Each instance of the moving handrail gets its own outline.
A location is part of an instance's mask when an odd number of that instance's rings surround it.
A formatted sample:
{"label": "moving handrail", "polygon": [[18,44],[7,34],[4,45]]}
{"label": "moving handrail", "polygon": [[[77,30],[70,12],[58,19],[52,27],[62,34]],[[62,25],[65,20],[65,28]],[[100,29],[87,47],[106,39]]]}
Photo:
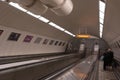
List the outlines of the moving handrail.
{"label": "moving handrail", "polygon": [[[79,62],[73,63],[55,72],[50,75],[47,76],[39,79],[40,80],[55,80],[56,78],[56,76],[58,76],[65,72],[69,70],[79,63],[81,61],[77,61]],[[51,75],[52,75],[52,76],[51,77]]]}
{"label": "moving handrail", "polygon": [[98,80],[98,62],[97,60],[94,64],[92,71],[94,72],[91,72],[91,78],[88,80]]}
{"label": "moving handrail", "polygon": [[[82,54],[67,54],[69,55],[64,55],[45,58],[37,59],[26,61],[19,62],[19,65],[18,62],[14,63],[1,64],[0,66],[2,66],[0,72],[0,80],[12,80],[13,77],[16,80],[24,80],[28,79],[26,80],[32,79],[37,80],[41,79],[40,80],[43,78],[46,78],[47,76],[51,76],[51,74],[55,73],[55,72],[65,68],[66,67],[67,67],[81,60],[81,59],[80,55]],[[5,65],[9,65],[9,67],[4,67]],[[9,77],[4,77],[7,76],[12,76],[8,78]],[[33,76],[28,76],[28,74],[31,75]],[[16,76],[18,77],[15,77]],[[23,76],[25,77],[22,77]]]}
{"label": "moving handrail", "polygon": [[[68,55],[64,52],[61,53],[53,53],[39,54],[35,54],[25,55],[21,55],[7,56],[0,56],[0,64],[4,64],[8,63],[17,62],[29,60],[38,59],[45,57],[43,58],[54,57],[55,56]],[[72,53],[71,52],[71,54],[72,54]]]}
{"label": "moving handrail", "polygon": [[97,59],[92,65],[88,74],[88,76],[83,80],[98,80],[98,67],[99,63]]}
{"label": "moving handrail", "polygon": [[38,59],[31,60],[23,61],[15,62],[11,63],[3,64],[0,65],[0,71],[13,68],[22,66],[27,65],[31,65],[32,64],[44,62],[52,60],[54,60],[66,57],[74,56],[76,54],[68,54],[70,55],[66,55],[58,56],[50,57],[46,58],[48,57],[44,58],[45,57]]}

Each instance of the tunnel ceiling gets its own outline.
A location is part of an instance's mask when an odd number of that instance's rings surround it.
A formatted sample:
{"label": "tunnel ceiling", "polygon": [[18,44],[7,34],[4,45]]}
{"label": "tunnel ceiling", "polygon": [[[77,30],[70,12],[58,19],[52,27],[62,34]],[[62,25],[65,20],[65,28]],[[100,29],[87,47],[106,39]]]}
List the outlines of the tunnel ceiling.
{"label": "tunnel ceiling", "polygon": [[[51,21],[52,21],[57,24],[63,27],[74,34],[78,34],[80,30],[81,33],[85,33],[90,34],[95,36],[99,36],[99,0],[72,0],[73,4],[74,4],[74,8],[71,14],[67,16],[58,16],[53,13],[54,12],[48,11],[43,15],[41,16],[43,16]],[[10,23],[11,26],[20,26],[18,27],[22,26],[25,28],[31,29],[32,28],[32,30],[39,30],[41,28],[38,26],[43,26],[45,25],[46,27],[46,23],[43,24],[43,23],[39,21],[39,24],[38,22],[35,18],[33,21],[33,18],[28,18],[32,16],[28,16],[24,13],[17,10],[15,10],[11,8],[5,7],[5,5],[0,5],[0,19],[1,17],[0,22],[1,24],[6,23]],[[25,27],[26,25],[29,26],[29,27]],[[11,21],[14,20],[15,20],[15,22]],[[22,18],[24,18],[24,22],[23,20]],[[62,34],[61,31],[60,34]],[[48,28],[49,30],[49,25]],[[2,4],[1,2],[0,4]],[[33,31],[35,32],[37,31]],[[37,29],[34,29],[35,28]],[[31,28],[30,27],[31,26]]]}
{"label": "tunnel ceiling", "polygon": [[71,14],[67,16],[58,16],[53,13],[54,12],[48,11],[46,14],[42,15],[54,22],[68,30],[75,34],[78,34],[80,29],[81,34],[82,33],[87,33],[93,35],[99,36],[99,1],[97,0],[72,0],[72,1],[74,5],[74,6],[73,10]]}
{"label": "tunnel ceiling", "polygon": [[119,37],[120,33],[120,15],[119,17],[120,13],[120,0],[107,0],[106,5],[105,22],[104,20],[104,22],[103,37],[109,44],[113,42],[115,41],[113,40],[115,40]]}

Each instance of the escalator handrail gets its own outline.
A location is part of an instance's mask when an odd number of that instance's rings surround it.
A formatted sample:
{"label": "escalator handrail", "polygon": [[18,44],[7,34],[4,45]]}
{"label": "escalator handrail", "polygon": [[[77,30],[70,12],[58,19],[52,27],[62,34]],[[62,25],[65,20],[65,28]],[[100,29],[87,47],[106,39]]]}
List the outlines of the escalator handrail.
{"label": "escalator handrail", "polygon": [[5,64],[1,64],[0,67],[0,71],[1,71],[14,68],[25,66],[28,66],[33,64],[37,64],[40,63],[38,64],[42,63],[40,64],[45,63],[52,61],[56,61],[55,60],[67,58],[77,56],[72,54],[71,55],[67,55],[56,57],[52,58],[54,57],[44,58],[38,59],[26,61],[18,62]]}

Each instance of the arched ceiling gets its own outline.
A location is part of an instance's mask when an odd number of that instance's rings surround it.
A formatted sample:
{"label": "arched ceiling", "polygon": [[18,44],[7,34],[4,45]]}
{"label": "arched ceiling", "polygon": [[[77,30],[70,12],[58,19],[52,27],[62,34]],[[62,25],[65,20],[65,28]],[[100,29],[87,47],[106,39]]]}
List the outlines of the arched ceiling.
{"label": "arched ceiling", "polygon": [[83,33],[87,33],[93,35],[99,36],[99,0],[72,0],[72,1],[74,5],[74,6],[73,10],[71,14],[67,16],[58,16],[53,13],[54,12],[48,11],[46,14],[42,15],[54,22],[68,30],[75,34],[78,34],[80,28],[80,32]]}
{"label": "arched ceiling", "polygon": [[[90,34],[95,36],[99,36],[99,0],[72,0],[72,1],[74,5],[74,6],[73,10],[71,14],[67,16],[58,16],[53,13],[53,12],[49,11],[48,10],[45,14],[41,15],[53,22],[63,27],[67,30],[73,33],[74,34],[78,34],[80,30],[81,33],[85,33]],[[9,6],[6,6],[6,4],[2,5],[4,4],[0,2],[0,24],[4,24],[5,26],[5,24],[10,26],[14,26],[15,28],[19,28],[21,27],[26,28],[22,30],[29,30],[32,32],[32,31],[36,33],[36,34],[40,34],[39,31],[39,30],[41,31],[45,34],[47,34],[43,32],[47,32],[42,30],[44,30],[48,28],[48,30],[54,30],[53,31],[54,33],[58,32],[59,34],[59,35],[63,35],[63,33],[66,35],[64,32],[61,32],[57,30],[51,29],[50,28],[50,26],[48,24],[41,22],[36,19],[35,19],[28,15],[23,12],[21,12],[18,10]],[[59,38],[58,35],[55,35],[54,37]],[[51,36],[49,32],[48,31],[48,35],[50,35]],[[41,25],[42,27],[41,29],[40,27]],[[61,37],[65,37],[67,36],[63,36]],[[45,29],[42,28],[44,28],[45,26]],[[51,34],[53,35],[52,32]],[[31,30],[29,29],[33,29]]]}

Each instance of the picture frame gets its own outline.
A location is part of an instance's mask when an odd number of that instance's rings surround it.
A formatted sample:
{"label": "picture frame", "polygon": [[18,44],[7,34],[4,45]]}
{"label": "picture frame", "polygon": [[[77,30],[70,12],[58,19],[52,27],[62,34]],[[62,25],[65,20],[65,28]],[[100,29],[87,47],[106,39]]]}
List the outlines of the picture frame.
{"label": "picture frame", "polygon": [[35,39],[37,40],[34,41],[34,43],[39,44],[42,40],[43,39],[39,37]]}
{"label": "picture frame", "polygon": [[49,43],[49,45],[52,45],[54,42],[54,40],[51,40]]}
{"label": "picture frame", "polygon": [[49,40],[47,39],[46,38],[43,42],[43,44],[47,45],[45,44],[47,44]]}
{"label": "picture frame", "polygon": [[11,33],[8,38],[8,40],[13,41],[18,41],[19,38],[21,34],[20,33],[12,32]]}
{"label": "picture frame", "polygon": [[27,34],[23,41],[24,42],[31,42],[31,41],[33,37],[34,36],[28,35]]}

